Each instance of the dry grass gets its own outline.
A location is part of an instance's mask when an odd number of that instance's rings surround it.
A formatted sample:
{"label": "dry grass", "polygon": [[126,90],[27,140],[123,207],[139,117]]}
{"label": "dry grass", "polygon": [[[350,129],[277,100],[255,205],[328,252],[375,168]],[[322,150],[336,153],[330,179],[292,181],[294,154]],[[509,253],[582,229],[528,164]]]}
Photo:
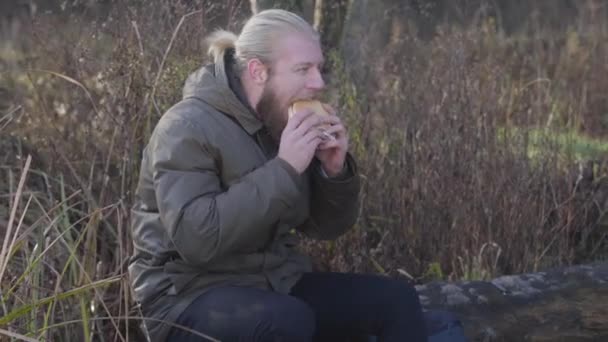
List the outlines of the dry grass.
{"label": "dry grass", "polygon": [[[606,255],[606,167],[601,162],[608,149],[601,139],[606,133],[608,107],[603,94],[608,82],[602,75],[608,50],[602,42],[608,35],[603,29],[583,33],[575,30],[549,38],[504,37],[493,30],[491,22],[474,29],[445,31],[429,42],[407,36],[391,45],[381,59],[371,63],[380,77],[365,85],[354,84],[338,58],[332,57],[332,96],[349,126],[352,144],[364,178],[363,205],[357,229],[335,243],[306,243],[320,266],[344,271],[378,272],[409,277],[419,282],[435,279],[479,279],[590,260]],[[187,74],[204,62],[200,38],[207,30],[229,23],[238,28],[244,4],[232,0],[221,7],[204,6],[204,11],[176,4],[131,6],[119,5],[108,20],[96,21],[76,17],[69,19],[40,15],[12,48],[20,58],[4,58],[0,80],[11,96],[0,116],[1,148],[9,154],[0,155],[0,231],[4,239],[0,253],[0,335],[23,340],[142,340],[138,327],[142,318],[132,304],[126,270],[131,249],[128,228],[130,206],[137,179],[141,151],[157,118],[181,96],[181,87]]]}
{"label": "dry grass", "polygon": [[[586,67],[593,64],[600,71],[608,52],[598,44],[608,32],[596,31],[596,36],[578,37],[576,31],[554,37],[540,53],[535,50],[539,42],[520,37],[502,37],[489,23],[479,29],[445,31],[428,43],[409,36],[392,46],[376,64],[376,81],[368,87],[358,87],[359,93],[351,93],[348,79],[337,79],[335,86],[341,86],[342,113],[348,113],[355,144],[366,178],[364,193],[366,204],[357,230],[347,238],[320,250],[313,248],[328,267],[345,271],[379,271],[394,275],[409,274],[419,282],[438,278],[459,279],[487,279],[501,274],[533,271],[543,268],[587,261],[598,256],[606,241],[605,209],[606,189],[606,144],[583,135],[600,137],[606,132],[601,123],[608,108],[599,95],[608,84],[605,79],[591,77],[571,55],[585,55]],[[579,41],[575,51],[563,52],[563,44],[570,46]],[[366,108],[357,105],[365,97]]]}

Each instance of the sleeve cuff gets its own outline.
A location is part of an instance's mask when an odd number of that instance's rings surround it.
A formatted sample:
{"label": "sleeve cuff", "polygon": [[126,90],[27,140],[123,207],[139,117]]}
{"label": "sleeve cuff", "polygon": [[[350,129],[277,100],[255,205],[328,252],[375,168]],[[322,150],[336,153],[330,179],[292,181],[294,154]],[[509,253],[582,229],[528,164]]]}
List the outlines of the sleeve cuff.
{"label": "sleeve cuff", "polygon": [[342,169],[339,174],[333,177],[329,177],[323,167],[319,164],[319,171],[324,178],[327,179],[339,179],[343,177],[347,172],[348,168],[346,161],[345,162]]}
{"label": "sleeve cuff", "polygon": [[323,168],[320,162],[317,161],[317,169],[319,174],[325,179],[331,181],[345,181],[353,177],[355,173],[355,168],[353,164],[352,157],[347,153],[343,167],[342,171],[337,175],[333,177],[329,177]]}

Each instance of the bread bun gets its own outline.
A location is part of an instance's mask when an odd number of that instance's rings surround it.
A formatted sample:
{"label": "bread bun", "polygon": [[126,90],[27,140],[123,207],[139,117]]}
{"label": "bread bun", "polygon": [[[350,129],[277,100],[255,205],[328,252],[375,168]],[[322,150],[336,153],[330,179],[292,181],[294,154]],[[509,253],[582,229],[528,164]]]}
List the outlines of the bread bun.
{"label": "bread bun", "polygon": [[289,113],[290,117],[296,112],[306,109],[310,109],[314,112],[319,115],[330,115],[325,109],[320,101],[314,100],[300,100],[295,102],[290,106]]}
{"label": "bread bun", "polygon": [[[290,118],[297,112],[307,109],[311,109],[316,115],[330,115],[330,113],[324,108],[323,103],[317,100],[301,100],[293,102],[288,111],[288,114]],[[335,140],[335,137],[331,134],[323,131],[324,137],[325,140],[329,139],[331,140]],[[331,126],[327,125],[322,125],[321,128],[323,129],[327,129]]]}

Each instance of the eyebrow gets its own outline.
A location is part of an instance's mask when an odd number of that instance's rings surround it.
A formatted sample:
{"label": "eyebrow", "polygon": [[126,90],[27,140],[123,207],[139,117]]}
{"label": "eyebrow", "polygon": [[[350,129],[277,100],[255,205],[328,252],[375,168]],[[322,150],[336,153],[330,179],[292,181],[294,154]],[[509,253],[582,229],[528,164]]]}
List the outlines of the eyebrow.
{"label": "eyebrow", "polygon": [[[308,67],[313,66],[317,63],[307,62],[303,62],[295,65],[294,68],[295,69],[302,67]],[[325,61],[324,60],[318,63],[320,69],[321,68],[324,66]]]}

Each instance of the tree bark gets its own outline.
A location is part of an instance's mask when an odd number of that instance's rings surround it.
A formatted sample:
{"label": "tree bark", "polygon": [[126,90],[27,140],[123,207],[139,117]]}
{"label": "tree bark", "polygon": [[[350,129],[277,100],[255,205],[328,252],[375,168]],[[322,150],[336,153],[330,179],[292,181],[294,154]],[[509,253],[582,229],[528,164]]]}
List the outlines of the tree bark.
{"label": "tree bark", "polygon": [[349,0],[315,0],[314,22],[314,26],[317,31],[319,31],[322,37],[322,44],[325,50],[335,49],[339,47],[340,42],[349,5]]}
{"label": "tree bark", "polygon": [[416,286],[423,308],[433,310],[446,310],[456,314],[463,322],[467,337],[476,341],[605,341],[608,337],[608,311],[604,302],[608,294],[608,264],[600,262],[593,264],[550,269],[542,272],[504,276],[488,281],[450,282],[433,282]]}
{"label": "tree bark", "polygon": [[251,5],[252,13],[257,13],[264,10],[274,8],[287,10],[295,13],[301,16],[310,23],[312,24],[313,20],[314,12],[314,0],[250,0]]}
{"label": "tree bark", "polygon": [[314,6],[314,26],[315,30],[320,31],[320,28],[321,24],[324,20],[324,15],[323,9],[325,3],[327,3],[323,0],[316,0]]}
{"label": "tree bark", "polygon": [[356,84],[361,85],[366,84],[369,79],[369,66],[386,45],[390,36],[391,20],[392,14],[388,9],[391,4],[399,1],[379,0],[351,0],[343,27],[343,32],[340,43],[341,56],[348,71],[354,78],[353,80]]}

